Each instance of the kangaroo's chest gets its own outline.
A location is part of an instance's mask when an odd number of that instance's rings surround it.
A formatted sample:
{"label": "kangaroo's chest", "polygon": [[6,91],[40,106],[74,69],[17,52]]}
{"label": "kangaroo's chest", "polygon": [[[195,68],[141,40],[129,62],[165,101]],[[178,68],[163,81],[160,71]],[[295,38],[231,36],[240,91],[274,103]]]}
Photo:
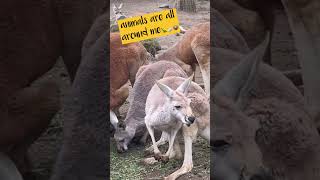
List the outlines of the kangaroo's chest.
{"label": "kangaroo's chest", "polygon": [[183,122],[181,122],[174,118],[169,115],[166,111],[162,110],[158,111],[160,112],[154,113],[152,114],[150,118],[150,125],[154,127],[156,129],[163,131],[165,131],[169,129],[174,129],[178,127]]}

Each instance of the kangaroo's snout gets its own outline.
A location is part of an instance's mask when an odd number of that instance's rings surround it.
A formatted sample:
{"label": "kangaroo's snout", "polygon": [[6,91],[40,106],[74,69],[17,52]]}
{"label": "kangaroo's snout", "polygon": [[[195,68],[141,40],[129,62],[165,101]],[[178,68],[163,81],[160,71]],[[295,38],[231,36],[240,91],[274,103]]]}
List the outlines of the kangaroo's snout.
{"label": "kangaroo's snout", "polygon": [[192,123],[195,121],[195,117],[194,116],[190,116],[189,118],[188,116],[188,120],[191,124]]}
{"label": "kangaroo's snout", "polygon": [[192,124],[193,124],[196,118],[193,116],[188,116],[187,118],[186,116],[185,122],[186,120],[186,124],[188,127]]}
{"label": "kangaroo's snout", "polygon": [[123,140],[119,142],[117,142],[117,152],[119,153],[123,153],[127,151],[128,149],[128,147],[124,140]]}

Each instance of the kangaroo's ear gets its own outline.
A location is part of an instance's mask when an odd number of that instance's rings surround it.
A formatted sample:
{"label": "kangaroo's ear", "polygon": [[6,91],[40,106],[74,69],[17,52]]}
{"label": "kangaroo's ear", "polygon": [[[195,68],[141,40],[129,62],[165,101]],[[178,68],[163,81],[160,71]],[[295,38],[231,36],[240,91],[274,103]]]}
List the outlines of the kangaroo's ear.
{"label": "kangaroo's ear", "polygon": [[234,67],[226,74],[224,78],[217,83],[214,88],[214,93],[221,96],[226,96],[234,100],[239,108],[243,108],[244,102],[250,91],[253,86],[258,70],[260,63],[264,56],[267,47],[269,43],[270,36],[268,32],[264,41],[244,58],[239,64]]}
{"label": "kangaroo's ear", "polygon": [[121,9],[123,5],[123,3],[121,3],[118,8],[119,9]]}
{"label": "kangaroo's ear", "polygon": [[113,8],[114,14],[116,12],[117,8],[115,4],[113,4]]}
{"label": "kangaroo's ear", "polygon": [[183,82],[177,89],[177,91],[181,92],[182,93],[187,94],[188,90],[189,87],[191,83],[194,76],[194,72],[190,77]]}
{"label": "kangaroo's ear", "polygon": [[159,82],[156,82],[157,85],[161,90],[167,97],[172,98],[174,93],[174,92],[171,88],[166,85]]}

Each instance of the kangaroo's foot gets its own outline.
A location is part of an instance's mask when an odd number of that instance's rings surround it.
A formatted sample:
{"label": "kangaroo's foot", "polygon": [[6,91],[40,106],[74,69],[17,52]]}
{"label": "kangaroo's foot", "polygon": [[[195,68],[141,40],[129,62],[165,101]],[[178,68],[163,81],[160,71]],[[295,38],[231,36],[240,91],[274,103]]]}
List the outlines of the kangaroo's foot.
{"label": "kangaroo's foot", "polygon": [[154,157],[149,157],[151,158],[146,158],[141,162],[145,165],[152,165],[158,162]]}
{"label": "kangaroo's foot", "polygon": [[167,163],[169,160],[169,156],[164,155],[160,154],[155,154],[154,158],[158,161],[159,161],[163,163]]}
{"label": "kangaroo's foot", "polygon": [[174,180],[181,176],[182,175],[187,173],[191,171],[193,167],[193,164],[187,164],[189,165],[184,165],[179,169],[175,172],[164,178],[164,180]]}
{"label": "kangaroo's foot", "polygon": [[156,153],[155,152],[154,157],[157,161],[162,161],[162,159],[164,155],[160,153]]}

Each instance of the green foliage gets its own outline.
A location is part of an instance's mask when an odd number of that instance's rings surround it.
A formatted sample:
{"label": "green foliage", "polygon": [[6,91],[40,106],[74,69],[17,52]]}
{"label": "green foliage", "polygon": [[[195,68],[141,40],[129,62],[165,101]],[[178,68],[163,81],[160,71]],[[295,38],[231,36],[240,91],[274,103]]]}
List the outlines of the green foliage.
{"label": "green foliage", "polygon": [[111,180],[138,180],[143,179],[143,175],[146,171],[144,167],[140,165],[140,162],[143,157],[143,155],[140,151],[135,149],[131,149],[129,152],[122,154],[117,153],[115,143],[112,143],[111,148],[111,152],[110,156],[111,160],[110,171],[111,169],[110,176]]}
{"label": "green foliage", "polygon": [[157,51],[161,50],[161,47],[157,39],[150,39],[142,41],[141,42],[148,52],[153,56],[156,56],[154,55],[158,52]]}

